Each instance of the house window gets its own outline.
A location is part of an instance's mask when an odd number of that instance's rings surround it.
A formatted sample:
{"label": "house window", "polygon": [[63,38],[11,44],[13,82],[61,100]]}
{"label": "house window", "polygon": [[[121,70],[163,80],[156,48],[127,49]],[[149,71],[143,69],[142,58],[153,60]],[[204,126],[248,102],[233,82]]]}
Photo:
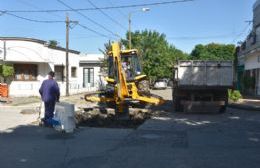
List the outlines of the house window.
{"label": "house window", "polygon": [[83,71],[83,85],[84,87],[91,86],[89,87],[94,87],[94,68],[84,68]]}
{"label": "house window", "polygon": [[63,83],[64,79],[64,66],[62,65],[58,65],[54,67],[55,75],[55,79],[58,81],[62,81]]}
{"label": "house window", "polygon": [[14,64],[14,69],[15,73],[14,76],[14,80],[19,81],[36,81],[37,79],[38,69],[37,65],[31,64]]}
{"label": "house window", "polygon": [[250,40],[252,45],[254,45],[256,42],[256,33],[252,32],[250,35]]}
{"label": "house window", "polygon": [[256,35],[259,36],[260,34],[260,26],[256,27]]}
{"label": "house window", "polygon": [[246,42],[243,42],[241,48],[243,50],[247,49],[246,48]]}
{"label": "house window", "polygon": [[77,68],[75,67],[71,67],[71,77],[75,77],[73,78],[77,77]]}

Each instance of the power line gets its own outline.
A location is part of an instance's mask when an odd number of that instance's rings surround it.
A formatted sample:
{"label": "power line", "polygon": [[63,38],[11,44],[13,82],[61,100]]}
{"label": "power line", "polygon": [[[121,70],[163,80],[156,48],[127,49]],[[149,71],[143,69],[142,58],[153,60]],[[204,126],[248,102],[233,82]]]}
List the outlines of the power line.
{"label": "power line", "polygon": [[111,39],[111,37],[104,34],[98,32],[86,26],[79,23],[78,24],[79,26],[94,33],[100,36],[105,37],[109,39]]}
{"label": "power line", "polygon": [[124,26],[110,16],[101,9],[100,9],[90,0],[85,0],[87,1],[94,7],[98,9],[102,14],[108,18],[113,22],[118,25],[125,30],[126,30],[128,29],[124,27],[126,26]]}
{"label": "power line", "polygon": [[[126,15],[122,10],[118,8],[117,12],[121,14],[124,18],[128,19],[127,13]],[[115,5],[110,1],[112,0],[108,0],[109,4],[113,6]]]}
{"label": "power line", "polygon": [[188,36],[172,37],[167,38],[167,39],[172,40],[188,40],[186,41],[191,40],[205,40],[210,39],[223,38],[221,39],[226,38],[231,38],[235,36],[236,36],[232,42],[233,44],[236,40],[237,39],[245,33],[248,28],[249,25],[247,25],[243,30],[241,33],[237,34],[229,34],[223,35],[225,34],[221,35],[207,36],[196,37]]}
{"label": "power line", "polygon": [[234,34],[225,34],[221,35],[207,36],[196,37],[194,35],[193,37],[191,36],[187,36],[175,37],[170,37],[166,39],[179,40],[200,40],[207,39],[222,38],[227,38],[234,37]]}
{"label": "power line", "polygon": [[118,36],[118,35],[114,33],[110,30],[105,27],[92,19],[80,12],[74,9],[62,1],[61,0],[57,0],[57,1],[65,6],[71,10],[77,13],[91,22],[97,25],[113,35],[119,37],[121,36]]}
{"label": "power line", "polygon": [[115,9],[132,8],[141,7],[152,6],[165,5],[170,4],[183,3],[188,2],[192,2],[196,0],[173,0],[175,1],[171,1],[157,2],[152,3],[134,4],[129,5],[111,6],[104,7],[92,8],[79,8],[71,9],[73,8],[67,9],[58,9],[40,10],[1,10],[4,11],[14,13],[44,13],[55,12],[59,12],[82,11],[86,11],[103,10]]}
{"label": "power line", "polygon": [[237,40],[238,39],[247,31],[250,26],[252,22],[248,22],[248,23],[245,27],[241,32],[242,33],[240,33],[236,36],[232,42],[233,43],[235,43]]}
{"label": "power line", "polygon": [[0,11],[2,16],[2,14],[4,14],[18,18],[24,20],[32,22],[43,23],[64,23],[64,21],[60,21],[48,20],[38,20],[25,17],[19,16],[15,14],[10,13],[5,11]]}
{"label": "power line", "polygon": [[[41,23],[63,23],[66,21],[57,21],[37,20],[24,17],[23,17],[13,14],[1,11],[0,12],[1,12],[0,15],[0,16],[4,14],[8,15],[24,20],[32,22]],[[78,25],[83,28],[96,34],[102,37],[106,37],[106,38],[110,39],[112,38],[108,36],[98,32],[86,26],[79,23],[76,25]]]}
{"label": "power line", "polygon": [[[42,8],[39,8],[39,7],[35,5],[30,2],[28,2],[24,0],[18,0],[16,1],[26,6],[29,6],[35,9],[42,10]],[[56,17],[58,16],[59,18],[62,17],[55,13],[46,13],[53,16],[57,16]]]}

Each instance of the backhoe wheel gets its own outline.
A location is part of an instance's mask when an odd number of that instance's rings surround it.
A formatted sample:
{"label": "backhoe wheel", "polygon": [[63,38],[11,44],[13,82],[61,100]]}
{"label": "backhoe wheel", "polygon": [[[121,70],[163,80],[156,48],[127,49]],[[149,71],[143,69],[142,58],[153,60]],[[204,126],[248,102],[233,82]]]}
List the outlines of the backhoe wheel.
{"label": "backhoe wheel", "polygon": [[137,88],[138,86],[138,91],[141,92],[149,93],[150,91],[149,81],[147,80],[143,80],[139,82],[138,83]]}

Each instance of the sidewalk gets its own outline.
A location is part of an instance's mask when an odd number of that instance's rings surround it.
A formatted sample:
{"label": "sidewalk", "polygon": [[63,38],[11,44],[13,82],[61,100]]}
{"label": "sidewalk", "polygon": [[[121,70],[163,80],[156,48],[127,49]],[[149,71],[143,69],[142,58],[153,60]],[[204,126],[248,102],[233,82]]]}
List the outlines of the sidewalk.
{"label": "sidewalk", "polygon": [[[27,106],[31,104],[40,104],[41,102],[41,101],[40,97],[33,96],[31,97],[11,97],[9,98],[9,102],[7,101],[1,101],[0,107],[14,107],[23,106]],[[71,95],[67,97],[63,96],[60,99],[60,101],[64,101],[67,102],[74,104],[84,104],[87,102],[83,99],[80,99],[84,97],[84,94],[77,94],[75,95]]]}
{"label": "sidewalk", "polygon": [[256,111],[260,111],[260,99],[258,98],[243,98],[245,99],[241,99],[237,102],[231,102],[229,103],[229,107],[242,109]]}
{"label": "sidewalk", "polygon": [[[38,115],[39,117],[38,109],[40,106],[41,102],[40,97],[11,97],[9,102],[1,101],[0,106],[0,133],[3,132],[11,130],[16,127],[23,125],[30,125],[34,122],[37,121]],[[80,94],[76,95],[72,95],[68,97],[61,97],[60,100],[62,102],[66,102],[71,103],[75,105],[75,111],[79,110],[78,108],[82,106],[88,106],[91,104],[83,99],[80,98],[85,96],[83,95],[85,94]],[[23,114],[20,112],[24,111],[24,113]]]}

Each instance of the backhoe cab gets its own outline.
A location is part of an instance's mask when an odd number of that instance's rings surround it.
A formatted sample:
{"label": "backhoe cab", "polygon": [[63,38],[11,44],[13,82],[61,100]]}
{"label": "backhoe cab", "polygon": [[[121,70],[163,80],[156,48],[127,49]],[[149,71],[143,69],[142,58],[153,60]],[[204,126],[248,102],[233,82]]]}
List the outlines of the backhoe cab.
{"label": "backhoe cab", "polygon": [[[132,49],[134,50],[122,50],[120,53],[121,59],[122,69],[125,73],[126,78],[127,82],[132,81],[144,79],[147,76],[142,74],[142,71],[139,57],[136,49]],[[109,52],[108,63],[108,81],[113,81],[116,75],[114,74],[116,73],[115,70],[117,65],[113,64],[115,63],[114,59],[113,54],[112,52]]]}

